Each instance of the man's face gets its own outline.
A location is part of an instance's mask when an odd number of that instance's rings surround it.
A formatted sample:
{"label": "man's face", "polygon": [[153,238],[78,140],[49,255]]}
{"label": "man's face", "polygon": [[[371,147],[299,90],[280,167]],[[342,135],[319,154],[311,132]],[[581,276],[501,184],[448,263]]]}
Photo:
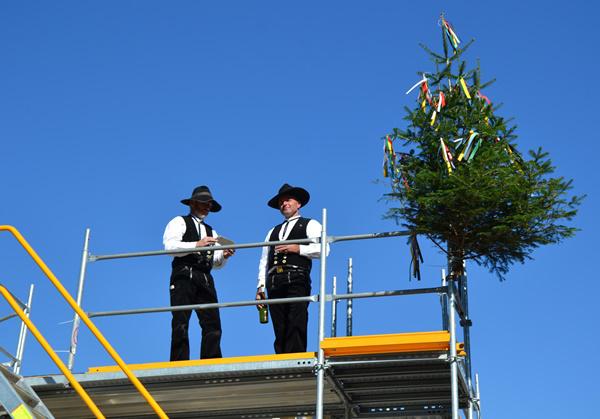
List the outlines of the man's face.
{"label": "man's face", "polygon": [[302,205],[294,197],[285,195],[280,197],[278,201],[280,211],[284,216],[286,218],[296,215]]}
{"label": "man's face", "polygon": [[190,204],[191,209],[193,214],[201,218],[205,218],[208,214],[211,206],[211,202],[206,202],[206,203],[195,201],[191,201]]}

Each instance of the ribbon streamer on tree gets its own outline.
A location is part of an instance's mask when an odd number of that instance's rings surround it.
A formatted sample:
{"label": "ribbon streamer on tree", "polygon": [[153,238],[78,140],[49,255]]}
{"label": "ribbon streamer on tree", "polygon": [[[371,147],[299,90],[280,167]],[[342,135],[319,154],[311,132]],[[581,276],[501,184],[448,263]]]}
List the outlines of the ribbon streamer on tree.
{"label": "ribbon streamer on tree", "polygon": [[459,81],[463,91],[467,99],[471,100],[471,96],[469,92],[468,88],[465,81],[463,77],[460,77]]}
{"label": "ribbon streamer on tree", "polygon": [[440,109],[446,106],[446,102],[444,93],[441,91],[440,91],[438,96],[437,105],[437,109],[436,109],[438,113],[442,110]]}
{"label": "ribbon streamer on tree", "polygon": [[404,171],[404,167],[403,163],[410,155],[411,154],[403,153],[399,153],[400,155],[400,169],[397,169],[397,172],[399,172],[402,178],[402,180],[403,184],[407,191],[410,190],[410,189],[406,175]]}
{"label": "ribbon streamer on tree", "polygon": [[453,165],[452,162],[452,156],[448,148],[443,140],[443,138],[440,138],[441,148],[442,155],[447,168],[449,174],[451,174]]}
{"label": "ribbon streamer on tree", "polygon": [[424,73],[423,74],[423,78],[418,82],[413,85],[405,94],[407,95],[412,91],[423,84],[426,84],[428,80]]}
{"label": "ribbon streamer on tree", "polygon": [[477,97],[481,98],[481,99],[485,100],[488,105],[491,105],[492,102],[491,101],[488,97],[484,95],[479,91],[477,93]]}
{"label": "ribbon streamer on tree", "polygon": [[453,28],[451,24],[442,16],[441,17],[441,24],[446,35],[455,53],[458,48],[458,44],[461,42]]}
{"label": "ribbon streamer on tree", "polygon": [[[410,246],[411,259],[410,268],[409,268],[411,272],[413,277],[419,281],[421,280],[420,269],[420,264],[424,262],[417,239],[417,233],[413,233],[408,237],[408,242]],[[409,275],[409,281],[410,279],[410,273]]]}
{"label": "ribbon streamer on tree", "polygon": [[482,140],[480,137],[467,160],[467,162],[470,162],[473,158],[478,150],[482,142]]}
{"label": "ribbon streamer on tree", "polygon": [[465,147],[456,160],[461,161],[464,160],[462,159],[468,157],[470,148],[471,148],[473,141],[478,134],[478,133],[471,130],[470,135]]}
{"label": "ribbon streamer on tree", "polygon": [[391,176],[389,175],[394,173],[395,154],[391,137],[387,134],[384,144],[384,151],[383,172],[383,176],[386,178]]}

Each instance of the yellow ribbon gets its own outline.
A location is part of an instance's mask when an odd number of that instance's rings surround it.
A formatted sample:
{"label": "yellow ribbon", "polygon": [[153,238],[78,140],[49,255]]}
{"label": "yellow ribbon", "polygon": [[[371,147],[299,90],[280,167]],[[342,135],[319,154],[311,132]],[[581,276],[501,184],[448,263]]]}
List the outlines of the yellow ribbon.
{"label": "yellow ribbon", "polygon": [[470,100],[471,98],[471,96],[468,89],[465,81],[464,78],[461,77],[459,81],[460,83],[464,93],[466,97]]}

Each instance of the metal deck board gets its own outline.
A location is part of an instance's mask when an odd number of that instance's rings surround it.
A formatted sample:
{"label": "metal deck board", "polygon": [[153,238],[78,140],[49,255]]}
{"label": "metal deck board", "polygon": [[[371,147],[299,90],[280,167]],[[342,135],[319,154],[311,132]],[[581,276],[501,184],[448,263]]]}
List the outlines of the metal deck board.
{"label": "metal deck board", "polygon": [[[199,418],[242,419],[313,415],[316,401],[316,382],[314,371],[317,359],[312,352],[281,358],[276,356],[231,358],[215,362],[191,361],[184,365],[177,363],[166,363],[135,366],[134,371],[171,418]],[[331,357],[326,358],[326,373],[332,380],[325,380],[324,413],[330,417],[343,417],[345,397],[362,418],[399,416],[409,418],[442,418],[448,416],[451,403],[450,380],[450,367],[446,352],[398,353],[372,354]],[[103,372],[78,374],[75,376],[108,418],[143,418],[156,416],[122,373],[108,367],[95,369]],[[28,382],[57,417],[83,419],[93,417],[62,375],[26,378]],[[465,405],[467,396],[464,369],[459,359],[459,385],[461,406]],[[340,389],[344,397],[339,396]]]}
{"label": "metal deck board", "polygon": [[[150,369],[136,369],[135,372],[153,396],[171,417],[246,417],[250,414],[259,415],[268,412],[292,414],[313,411],[316,399],[315,377],[313,371],[316,357],[268,361],[216,364]],[[121,372],[75,374],[77,379],[87,391],[105,415],[109,417],[155,417],[146,403]],[[81,418],[92,417],[79,397],[68,385],[64,377],[60,375],[26,378],[29,383],[57,417],[66,418]],[[331,388],[326,388],[324,402],[329,410],[342,411],[343,407],[338,397]]]}

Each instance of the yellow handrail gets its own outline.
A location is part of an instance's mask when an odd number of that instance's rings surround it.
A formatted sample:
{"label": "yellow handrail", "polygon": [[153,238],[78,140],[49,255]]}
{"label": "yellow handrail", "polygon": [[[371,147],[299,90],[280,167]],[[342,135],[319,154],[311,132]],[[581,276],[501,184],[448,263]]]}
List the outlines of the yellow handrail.
{"label": "yellow handrail", "polygon": [[0,225],[0,231],[9,231],[17,240],[32,258],[67,302],[74,310],[96,338],[121,369],[131,382],[160,418],[164,419],[168,419],[167,415],[145,388],[139,380],[133,373],[92,322],[84,311],[78,306],[76,302],[48,267],[15,227],[7,225]]}
{"label": "yellow handrail", "polygon": [[105,417],[101,412],[93,401],[68,369],[30,319],[28,318],[15,299],[11,294],[4,286],[0,285],[0,293],[10,305],[14,312],[18,315],[61,371],[65,376],[71,385],[98,419],[104,419]]}

